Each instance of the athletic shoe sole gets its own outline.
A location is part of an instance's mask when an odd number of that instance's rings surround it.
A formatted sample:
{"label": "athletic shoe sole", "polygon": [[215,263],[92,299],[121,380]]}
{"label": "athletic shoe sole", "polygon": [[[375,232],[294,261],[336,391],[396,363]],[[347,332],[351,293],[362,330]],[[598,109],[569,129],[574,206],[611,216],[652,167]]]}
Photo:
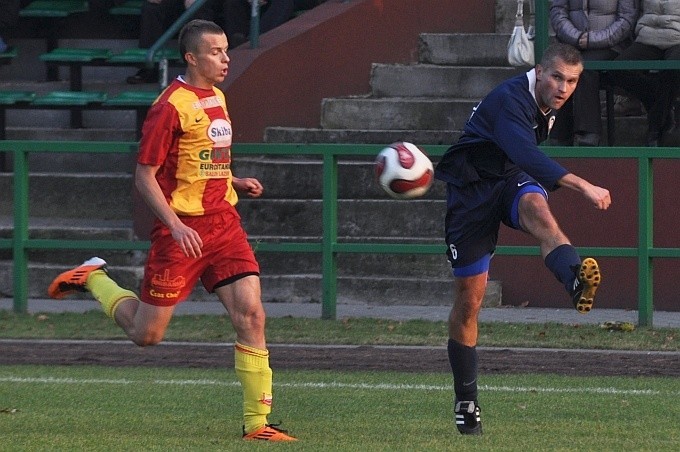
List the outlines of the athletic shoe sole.
{"label": "athletic shoe sole", "polygon": [[601,273],[597,262],[592,258],[587,258],[583,260],[578,273],[578,278],[583,286],[583,289],[577,302],[575,300],[575,306],[578,312],[584,314],[590,312],[593,306],[595,293],[601,281]]}

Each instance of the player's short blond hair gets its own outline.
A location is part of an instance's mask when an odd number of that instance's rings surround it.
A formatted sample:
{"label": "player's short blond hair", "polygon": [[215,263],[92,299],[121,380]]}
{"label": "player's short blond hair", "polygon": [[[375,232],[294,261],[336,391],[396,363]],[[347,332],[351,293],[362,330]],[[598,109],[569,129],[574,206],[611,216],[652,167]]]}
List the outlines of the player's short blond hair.
{"label": "player's short blond hair", "polygon": [[570,66],[583,65],[583,61],[581,53],[578,49],[570,45],[562,43],[553,43],[547,47],[542,56],[540,64],[544,67],[553,67],[558,60]]}

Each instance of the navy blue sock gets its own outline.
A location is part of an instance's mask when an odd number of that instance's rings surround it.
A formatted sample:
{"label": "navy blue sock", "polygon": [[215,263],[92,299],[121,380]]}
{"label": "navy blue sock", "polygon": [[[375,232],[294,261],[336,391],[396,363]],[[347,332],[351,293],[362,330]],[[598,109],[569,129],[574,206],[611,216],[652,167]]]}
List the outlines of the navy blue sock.
{"label": "navy blue sock", "polygon": [[549,253],[545,258],[545,264],[548,268],[565,287],[568,293],[571,293],[576,275],[573,267],[579,267],[581,263],[581,259],[575,248],[569,244],[565,244],[559,246]]}
{"label": "navy blue sock", "polygon": [[478,359],[476,347],[469,347],[449,338],[447,349],[454,380],[454,390],[457,401],[477,401],[478,393],[477,381]]}

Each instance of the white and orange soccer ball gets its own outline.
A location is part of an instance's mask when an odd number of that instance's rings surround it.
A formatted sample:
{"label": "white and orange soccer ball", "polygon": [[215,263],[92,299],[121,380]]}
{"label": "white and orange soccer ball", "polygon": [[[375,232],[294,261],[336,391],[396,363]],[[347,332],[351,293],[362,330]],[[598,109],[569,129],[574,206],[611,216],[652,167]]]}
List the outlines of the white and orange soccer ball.
{"label": "white and orange soccer ball", "polygon": [[408,142],[396,142],[383,149],[378,155],[375,162],[375,174],[377,182],[388,195],[396,199],[411,199],[423,196],[429,189],[433,182],[434,171],[432,162],[424,152],[417,146]]}

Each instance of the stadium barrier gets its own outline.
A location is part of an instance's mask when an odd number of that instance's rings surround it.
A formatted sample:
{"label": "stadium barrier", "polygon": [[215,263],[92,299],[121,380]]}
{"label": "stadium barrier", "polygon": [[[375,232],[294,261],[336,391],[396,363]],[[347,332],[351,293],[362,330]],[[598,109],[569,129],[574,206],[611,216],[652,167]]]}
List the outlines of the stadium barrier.
{"label": "stadium barrier", "polygon": [[[249,143],[234,145],[233,150],[240,155],[260,155],[281,156],[302,155],[322,158],[322,236],[320,242],[257,242],[257,252],[297,252],[322,254],[322,319],[336,319],[337,282],[336,261],[339,253],[408,254],[442,254],[444,244],[365,243],[338,242],[338,162],[340,157],[374,157],[383,146],[355,144],[276,144]],[[0,151],[13,152],[13,198],[14,230],[12,239],[0,239],[0,249],[12,249],[13,260],[14,312],[27,313],[28,285],[28,250],[43,249],[79,249],[146,250],[150,246],[148,241],[29,239],[29,175],[28,154],[32,152],[63,153],[131,153],[137,151],[137,142],[4,141],[0,141]],[[619,147],[600,148],[595,155],[592,148],[564,147],[544,147],[544,152],[555,158],[612,159],[635,159],[638,163],[638,238],[636,247],[579,247],[580,252],[595,256],[637,258],[638,275],[638,313],[640,326],[653,326],[653,258],[680,258],[680,248],[658,248],[653,246],[653,159],[680,159],[680,148],[641,148]],[[539,246],[499,246],[496,253],[500,255],[527,256],[540,255]],[[437,157],[443,154],[448,146],[422,146],[430,156]]]}

